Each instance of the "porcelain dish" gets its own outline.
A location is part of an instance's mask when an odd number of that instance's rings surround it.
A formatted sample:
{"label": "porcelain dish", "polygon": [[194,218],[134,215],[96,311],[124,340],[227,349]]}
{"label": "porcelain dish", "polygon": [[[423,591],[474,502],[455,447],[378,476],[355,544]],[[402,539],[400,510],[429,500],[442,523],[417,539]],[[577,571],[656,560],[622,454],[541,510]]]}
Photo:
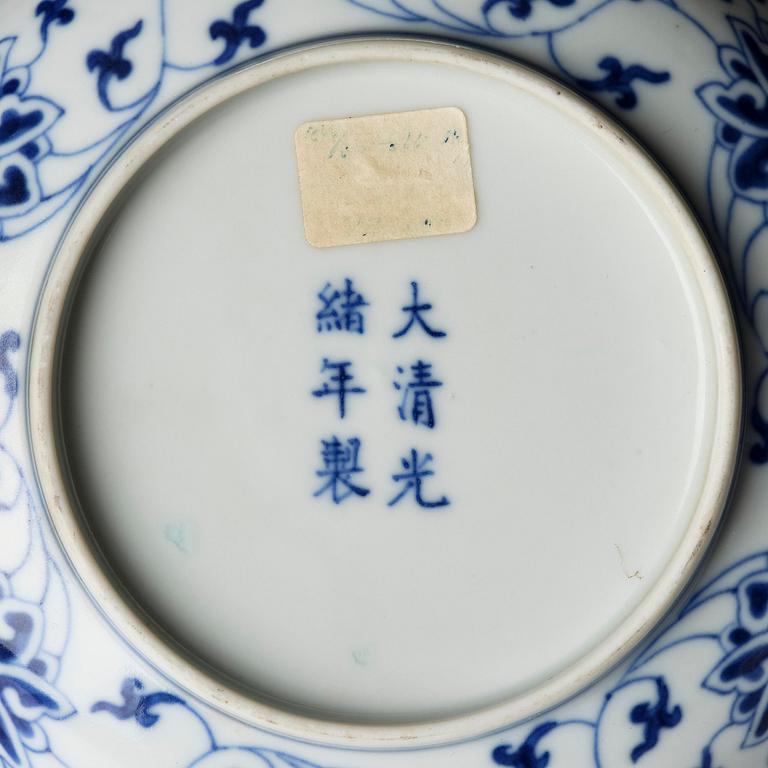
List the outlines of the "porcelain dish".
{"label": "porcelain dish", "polygon": [[9,766],[151,765],[247,768],[251,766],[506,765],[518,768],[761,765],[768,753],[768,546],[764,514],[768,429],[763,269],[768,195],[768,14],[759,2],[677,2],[673,0],[337,0],[328,3],[137,0],[105,9],[89,0],[46,0],[0,8],[0,256],[4,270],[0,362],[5,406],[0,424],[0,762]]}

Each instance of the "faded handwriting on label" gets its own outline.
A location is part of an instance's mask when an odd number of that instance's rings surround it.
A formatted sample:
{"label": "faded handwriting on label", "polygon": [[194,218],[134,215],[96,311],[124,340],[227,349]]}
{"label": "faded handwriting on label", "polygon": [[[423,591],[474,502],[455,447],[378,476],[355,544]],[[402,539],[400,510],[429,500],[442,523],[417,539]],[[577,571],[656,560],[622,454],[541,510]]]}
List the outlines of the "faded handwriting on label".
{"label": "faded handwriting on label", "polygon": [[306,239],[312,245],[322,247],[460,233],[470,230],[476,222],[476,207],[466,117],[456,106],[304,123],[296,129],[295,140]]}

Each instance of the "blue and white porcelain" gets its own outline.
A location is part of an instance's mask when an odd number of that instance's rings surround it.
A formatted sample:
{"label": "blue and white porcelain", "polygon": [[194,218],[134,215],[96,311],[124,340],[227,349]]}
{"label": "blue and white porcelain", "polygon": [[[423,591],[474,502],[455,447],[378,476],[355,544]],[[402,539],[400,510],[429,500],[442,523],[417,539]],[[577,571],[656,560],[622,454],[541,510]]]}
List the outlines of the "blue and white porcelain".
{"label": "blue and white porcelain", "polygon": [[[147,764],[206,768],[501,765],[519,768],[752,767],[768,760],[768,401],[768,277],[761,266],[768,242],[768,11],[759,0],[294,0],[135,0],[106,7],[91,0],[0,3],[0,372],[3,378],[0,457],[0,764],[15,767]],[[305,242],[293,132],[311,121],[459,106],[467,121],[478,222],[468,233],[317,249]],[[418,152],[421,136],[382,136],[374,152]],[[327,160],[338,163],[356,149],[334,134]]]}

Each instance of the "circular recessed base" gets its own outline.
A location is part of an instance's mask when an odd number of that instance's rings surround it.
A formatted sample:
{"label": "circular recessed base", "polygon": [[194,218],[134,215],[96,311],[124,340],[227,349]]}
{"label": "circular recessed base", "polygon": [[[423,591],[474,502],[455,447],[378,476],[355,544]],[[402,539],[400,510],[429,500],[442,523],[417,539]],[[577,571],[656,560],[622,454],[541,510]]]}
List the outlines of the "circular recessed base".
{"label": "circular recessed base", "polygon": [[[132,644],[179,684],[232,715],[284,733],[332,743],[390,747],[446,741],[488,731],[552,706],[610,668],[655,624],[688,581],[722,514],[736,459],[740,418],[740,369],[733,319],[713,256],[685,204],[651,160],[608,118],[539,74],[487,54],[435,43],[368,40],[330,44],[281,55],[219,79],[175,106],[130,145],[95,186],[62,242],[41,300],[31,352],[30,424],[39,482],[61,542],[97,603]],[[465,234],[319,249],[304,241],[293,138],[304,121],[457,105],[466,114],[479,221]],[[328,297],[347,288],[360,295],[352,322],[324,323]],[[415,284],[426,310],[404,335]],[[350,389],[342,416],[338,382],[344,362]]]}

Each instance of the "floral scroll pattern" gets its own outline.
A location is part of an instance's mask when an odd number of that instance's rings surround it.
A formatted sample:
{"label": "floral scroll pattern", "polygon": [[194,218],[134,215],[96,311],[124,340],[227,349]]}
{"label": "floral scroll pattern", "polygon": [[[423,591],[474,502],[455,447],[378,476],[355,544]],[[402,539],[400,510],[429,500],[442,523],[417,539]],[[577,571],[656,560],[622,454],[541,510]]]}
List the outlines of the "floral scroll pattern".
{"label": "floral scroll pattern", "polygon": [[[711,580],[614,678],[596,710],[576,718],[556,710],[532,722],[474,743],[478,764],[536,768],[686,765],[692,768],[719,768],[735,749],[757,765],[768,756],[768,552],[740,560]],[[44,92],[33,75],[51,52],[52,41],[81,20],[76,0],[43,0],[32,7],[38,49],[29,55],[14,34],[0,34],[0,241],[14,240],[35,231],[82,194],[106,161],[161,104],[160,92],[171,72],[211,72],[266,48],[269,37],[260,17],[265,0],[244,0],[228,13],[208,20],[202,31],[215,50],[192,64],[172,59],[168,39],[171,29],[165,0],[158,0],[160,54],[155,75],[141,93],[125,100],[119,87],[135,78],[139,44],[148,39],[150,24],[143,16],[113,26],[102,20],[103,38],[82,56],[79,67],[104,115],[114,120],[102,134],[82,146],[65,150],[58,146],[54,129],[75,118],[57,95]],[[0,547],[0,766],[29,768],[41,757],[55,755],[48,724],[80,715],[57,683],[69,641],[69,601],[59,567],[47,549],[31,486],[3,437],[13,419],[19,419],[21,336],[11,329],[0,336],[0,398],[0,533],[20,546]],[[708,176],[709,225],[722,244],[737,295],[762,350],[763,368],[756,384],[752,423],[756,437],[750,455],[754,463],[768,463],[768,277],[762,265],[768,245],[768,27],[761,4],[745,1],[739,14],[733,2],[720,3],[730,33],[725,40],[707,31],[720,71],[696,87],[695,98],[711,119],[712,143]],[[592,60],[592,73],[576,75],[564,64],[557,48],[561,35],[621,5],[665,9],[685,25],[702,29],[702,24],[677,0],[428,0],[339,0],[339,7],[353,6],[404,26],[476,38],[487,44],[527,38],[546,41],[552,69],[588,95],[607,97],[618,112],[641,111],[649,94],[676,84],[676,72],[647,56],[606,49]],[[217,768],[226,765],[319,768],[291,751],[218,741],[211,713],[173,691],[149,691],[138,677],[126,678],[117,697],[112,690],[91,705],[91,713],[105,723],[115,718],[142,733],[163,728],[166,712],[181,713],[207,744],[188,767]]]}

